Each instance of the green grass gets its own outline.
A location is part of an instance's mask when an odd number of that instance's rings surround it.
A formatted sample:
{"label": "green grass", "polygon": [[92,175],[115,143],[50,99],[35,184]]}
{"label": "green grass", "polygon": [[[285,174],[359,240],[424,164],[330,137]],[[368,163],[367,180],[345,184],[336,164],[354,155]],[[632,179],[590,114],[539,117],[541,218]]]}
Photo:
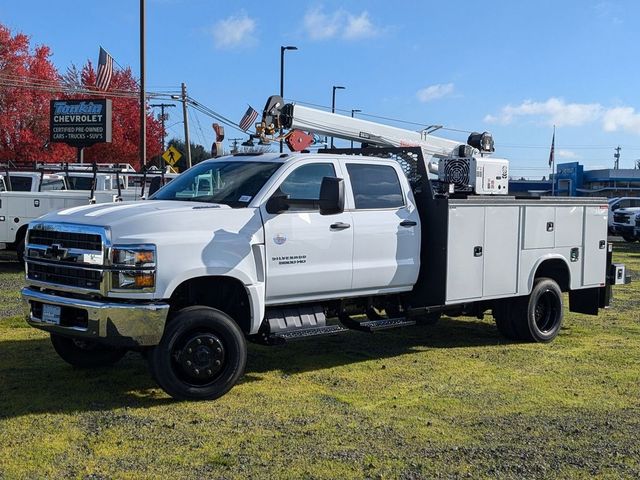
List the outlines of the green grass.
{"label": "green grass", "polygon": [[431,478],[435,477],[510,478],[556,477],[567,478],[638,478],[640,469],[640,245],[618,245],[615,261],[626,263],[637,283],[617,288],[615,305],[598,317],[567,314],[564,328],[557,340],[549,345],[512,344],[500,338],[489,315],[484,320],[444,318],[437,326],[410,328],[371,335],[357,332],[310,342],[270,348],[250,345],[246,376],[231,392],[216,402],[182,403],[172,401],[152,383],[141,356],[130,354],[114,368],[91,371],[73,370],[56,357],[45,334],[25,326],[17,311],[17,291],[23,278],[18,270],[0,261],[0,310],[9,314],[0,320],[0,478],[365,478]]}

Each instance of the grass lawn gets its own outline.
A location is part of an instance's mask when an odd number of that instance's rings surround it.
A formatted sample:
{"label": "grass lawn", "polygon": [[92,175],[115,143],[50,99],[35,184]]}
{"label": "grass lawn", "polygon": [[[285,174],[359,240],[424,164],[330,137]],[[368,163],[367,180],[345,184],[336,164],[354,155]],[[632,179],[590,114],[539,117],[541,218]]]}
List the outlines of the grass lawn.
{"label": "grass lawn", "polygon": [[356,333],[281,347],[250,346],[245,378],[228,394],[215,402],[175,403],[152,383],[143,358],[131,353],[113,368],[90,371],[73,370],[56,356],[45,333],[28,327],[20,317],[17,291],[23,280],[15,264],[0,259],[0,479],[47,478],[409,478],[462,477],[539,478],[549,476],[565,478],[639,478],[640,470],[640,245],[617,244],[616,262],[626,263],[636,283],[615,289],[616,299],[613,307],[597,317],[567,314],[561,335],[550,345],[510,343],[499,337],[492,319],[445,318],[434,327],[415,327],[375,334]]}

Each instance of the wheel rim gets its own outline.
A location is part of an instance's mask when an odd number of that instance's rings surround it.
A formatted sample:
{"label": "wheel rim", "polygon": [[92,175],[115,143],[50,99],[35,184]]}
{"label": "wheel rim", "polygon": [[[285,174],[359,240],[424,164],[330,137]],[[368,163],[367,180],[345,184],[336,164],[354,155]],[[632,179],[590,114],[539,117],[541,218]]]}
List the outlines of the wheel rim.
{"label": "wheel rim", "polygon": [[190,332],[181,337],[173,346],[172,355],[174,371],[180,380],[191,385],[201,387],[211,384],[220,376],[225,366],[226,354],[224,344],[215,333],[207,331],[200,332]]}
{"label": "wheel rim", "polygon": [[536,304],[534,314],[536,327],[543,333],[548,333],[556,327],[560,305],[557,297],[553,291],[549,290],[545,290],[540,296]]}

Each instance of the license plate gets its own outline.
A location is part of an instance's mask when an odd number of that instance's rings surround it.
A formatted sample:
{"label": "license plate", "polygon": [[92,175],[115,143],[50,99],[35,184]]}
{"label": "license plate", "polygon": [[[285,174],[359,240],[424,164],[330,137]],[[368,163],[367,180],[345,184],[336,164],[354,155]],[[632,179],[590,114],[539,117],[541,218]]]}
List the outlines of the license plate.
{"label": "license plate", "polygon": [[60,325],[61,307],[56,305],[43,304],[42,317],[42,321],[45,323]]}

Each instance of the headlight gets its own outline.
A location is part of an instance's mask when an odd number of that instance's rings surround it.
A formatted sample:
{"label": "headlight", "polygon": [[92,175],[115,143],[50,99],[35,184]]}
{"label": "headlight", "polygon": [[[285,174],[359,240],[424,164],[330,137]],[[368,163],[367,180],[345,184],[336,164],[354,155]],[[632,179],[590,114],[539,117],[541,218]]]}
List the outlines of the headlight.
{"label": "headlight", "polygon": [[127,267],[140,268],[155,267],[156,250],[154,245],[137,245],[135,246],[115,246],[112,251],[112,259],[114,267]]}
{"label": "headlight", "polygon": [[155,285],[156,247],[153,245],[117,245],[113,247],[111,256],[112,260],[111,285],[111,290],[141,291],[146,292],[154,291]]}
{"label": "headlight", "polygon": [[153,289],[155,286],[155,271],[114,271],[112,274],[112,288],[119,290],[140,290]]}

